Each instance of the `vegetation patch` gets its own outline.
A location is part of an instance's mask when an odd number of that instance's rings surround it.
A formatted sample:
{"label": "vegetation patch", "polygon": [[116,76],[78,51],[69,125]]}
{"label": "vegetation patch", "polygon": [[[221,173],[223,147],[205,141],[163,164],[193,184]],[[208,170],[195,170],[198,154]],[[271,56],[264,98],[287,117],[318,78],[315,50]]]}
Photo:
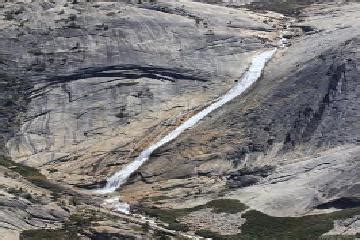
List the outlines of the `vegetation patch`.
{"label": "vegetation patch", "polygon": [[70,232],[60,229],[61,230],[45,229],[39,229],[35,230],[26,230],[22,232],[20,236],[20,240],[71,240],[79,240],[80,238],[77,234],[76,232]]}
{"label": "vegetation patch", "polygon": [[54,173],[58,172],[58,169],[52,168],[47,170],[50,172],[48,173]]}
{"label": "vegetation patch", "polygon": [[222,236],[218,234],[206,229],[201,229],[196,231],[195,230],[195,234],[202,237],[207,238],[219,239]]}
{"label": "vegetation patch", "polygon": [[242,203],[238,200],[232,199],[218,199],[208,202],[205,206],[208,208],[212,208],[214,213],[220,213],[224,212],[225,213],[233,214],[244,211],[247,207],[246,205]]}
{"label": "vegetation patch", "polygon": [[61,229],[47,229],[27,230],[22,232],[20,236],[20,240],[77,240],[81,239],[77,234],[83,234],[84,236],[86,230],[94,224],[94,222],[103,220],[114,219],[114,216],[109,215],[95,210],[86,209],[70,216],[68,220],[66,221]]}
{"label": "vegetation patch", "polygon": [[323,234],[327,232],[333,228],[333,221],[339,219],[344,219],[360,213],[360,208],[354,208],[352,209],[345,209],[340,211],[327,214],[312,215],[301,217],[272,217],[254,210],[248,212],[244,214],[246,221],[242,228],[243,239],[253,238],[264,239],[269,239],[269,237],[279,239],[318,239]]}
{"label": "vegetation patch", "polygon": [[170,224],[169,224],[168,228],[172,230],[184,232],[188,232],[190,230],[188,226],[186,225],[188,224],[180,223],[172,223]]}
{"label": "vegetation patch", "polygon": [[337,235],[334,235],[330,236],[325,236],[318,238],[321,240],[353,240],[357,239],[360,235],[358,236],[353,236]]}
{"label": "vegetation patch", "polygon": [[159,195],[161,196],[156,196],[150,197],[150,200],[155,201],[159,201],[164,200],[171,199],[173,198],[165,195]]}
{"label": "vegetation patch", "polygon": [[24,177],[27,178],[31,179],[32,178],[38,178],[43,179],[46,177],[40,173],[37,169],[31,167],[16,163],[10,160],[8,157],[4,156],[0,156],[0,165],[10,169],[13,171],[18,173]]}
{"label": "vegetation patch", "polygon": [[161,220],[161,221],[169,224],[169,228],[173,227],[177,228],[177,224],[180,224],[180,220],[176,220],[194,211],[196,211],[202,209],[199,207],[192,208],[178,209],[166,209],[152,208],[144,207],[143,210],[144,211],[146,215],[157,218],[157,219]]}
{"label": "vegetation patch", "polygon": [[26,199],[31,202],[36,203],[37,201],[37,200],[33,198],[33,196],[29,193],[25,191],[24,190],[24,189],[20,187],[21,188],[9,188],[8,187],[7,192],[14,195],[18,197],[19,196],[20,196],[25,199]]}
{"label": "vegetation patch", "polygon": [[56,200],[60,193],[64,191],[64,188],[56,184],[49,182],[44,175],[40,173],[40,171],[35,168],[16,163],[12,161],[7,157],[2,155],[0,155],[0,166],[3,166],[19,174],[25,178],[27,180],[37,186],[42,188],[47,189],[53,192],[53,196],[55,200]]}
{"label": "vegetation patch", "polygon": [[178,219],[196,211],[207,208],[212,208],[212,211],[216,213],[227,213],[232,214],[244,211],[247,207],[239,201],[234,199],[216,199],[218,200],[213,200],[203,205],[200,205],[192,208],[174,209],[163,209],[146,207],[142,208],[146,215],[157,218],[162,221],[169,224],[169,229],[180,231],[185,231],[185,232],[189,230],[187,224],[181,223]]}
{"label": "vegetation patch", "polygon": [[[246,221],[241,228],[241,233],[236,235],[221,235],[206,229],[201,229],[195,232],[198,236],[215,239],[240,240],[253,240],[251,239],[264,240],[272,239],[281,240],[287,240],[291,239],[300,240],[312,240],[316,239],[329,240],[344,240],[355,239],[355,236],[332,236],[320,237],[325,233],[332,229],[334,220],[345,219],[356,215],[360,215],[360,207],[340,210],[336,212],[326,214],[312,215],[300,217],[276,217],[270,216],[255,210],[246,211],[242,216]],[[248,207],[237,200],[231,199],[218,199],[193,208],[175,209],[144,208],[145,214],[159,219],[164,222],[169,224],[169,229],[185,232],[189,230],[188,226],[179,219],[193,212],[206,208],[211,208],[214,213],[226,213],[233,214],[244,211]]]}
{"label": "vegetation patch", "polygon": [[300,13],[302,9],[308,5],[312,4],[316,2],[315,0],[274,0],[270,1],[257,1],[241,6],[233,6],[231,7],[241,8],[243,7],[249,9],[253,11],[272,11],[291,16],[296,16]]}
{"label": "vegetation patch", "polygon": [[329,231],[333,228],[333,221],[335,220],[348,218],[360,214],[360,208],[351,208],[327,214],[312,215],[301,217],[273,217],[255,210],[247,211],[243,216],[247,220],[241,228],[241,233],[236,235],[227,236],[223,236],[206,229],[202,229],[196,232],[197,235],[205,237],[210,237],[214,239],[223,239],[251,240],[249,239],[266,240],[270,239],[283,240],[293,239],[298,240],[311,240],[318,239],[341,240],[354,239],[356,236],[334,236],[322,237],[320,236]]}

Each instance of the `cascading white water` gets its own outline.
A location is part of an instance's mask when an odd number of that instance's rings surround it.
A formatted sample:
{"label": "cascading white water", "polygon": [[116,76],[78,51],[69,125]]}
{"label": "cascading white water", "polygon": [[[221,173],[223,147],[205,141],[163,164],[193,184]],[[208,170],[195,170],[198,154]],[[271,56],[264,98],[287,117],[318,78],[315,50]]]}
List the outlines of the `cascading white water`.
{"label": "cascading white water", "polygon": [[158,142],[152,145],[140,153],[140,155],[132,162],[116,173],[108,179],[106,186],[102,189],[97,192],[99,193],[110,193],[114,191],[127,181],[126,180],[131,176],[130,175],[136,171],[144,162],[148,160],[151,154],[157,149],[167,143],[173,140],[181,134],[185,130],[192,127],[207,115],[221,106],[230,101],[242,93],[248,88],[261,76],[263,68],[268,60],[272,57],[277,48],[261,53],[254,57],[250,66],[248,70],[240,81],[224,95],[218,99],[218,100],[207,107],[187,120],[174,130],[168,134]]}

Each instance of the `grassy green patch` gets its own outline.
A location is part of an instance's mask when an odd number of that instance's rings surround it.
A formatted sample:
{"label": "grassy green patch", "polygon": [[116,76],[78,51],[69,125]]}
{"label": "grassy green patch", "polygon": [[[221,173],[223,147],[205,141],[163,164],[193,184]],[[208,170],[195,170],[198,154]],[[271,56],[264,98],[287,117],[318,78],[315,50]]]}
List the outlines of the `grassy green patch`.
{"label": "grassy green patch", "polygon": [[343,219],[360,213],[360,208],[354,208],[350,209],[345,209],[340,211],[327,214],[313,215],[301,217],[272,217],[257,211],[253,210],[243,214],[247,221],[243,226],[242,229],[243,236],[248,238],[255,237],[259,239],[267,239],[270,237],[278,239],[318,239],[323,234],[327,232],[333,228],[333,221],[337,219]]}
{"label": "grassy green patch", "polygon": [[197,235],[205,237],[210,237],[214,239],[224,239],[253,240],[251,239],[264,240],[272,239],[281,240],[287,240],[291,239],[298,240],[313,240],[318,239],[341,240],[354,239],[354,236],[335,236],[324,238],[320,236],[333,228],[333,222],[334,220],[347,218],[356,215],[360,214],[360,208],[353,208],[351,209],[345,209],[340,211],[327,214],[312,215],[301,217],[273,217],[257,211],[253,210],[247,212],[242,216],[247,219],[245,223],[241,228],[241,234],[228,236],[223,236],[205,229],[197,231]]}
{"label": "grassy green patch", "polygon": [[206,207],[214,209],[213,210],[213,212],[218,213],[223,213],[221,212],[233,214],[244,211],[247,207],[246,205],[242,203],[238,200],[232,199],[218,199],[209,202],[205,205]]}
{"label": "grassy green patch", "polygon": [[143,209],[146,215],[157,218],[164,222],[169,224],[169,229],[180,231],[188,231],[186,224],[181,223],[178,219],[187,215],[192,212],[200,210],[206,208],[212,208],[214,213],[221,213],[223,212],[232,214],[235,213],[240,212],[248,208],[238,200],[230,199],[216,199],[218,200],[213,200],[203,205],[200,205],[192,208],[174,209],[145,208]]}

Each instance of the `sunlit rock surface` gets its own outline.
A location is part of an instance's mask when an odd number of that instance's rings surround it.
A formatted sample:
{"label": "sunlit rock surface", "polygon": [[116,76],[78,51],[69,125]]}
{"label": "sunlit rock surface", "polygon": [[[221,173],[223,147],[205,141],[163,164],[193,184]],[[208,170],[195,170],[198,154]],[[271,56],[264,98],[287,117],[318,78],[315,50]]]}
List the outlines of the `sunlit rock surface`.
{"label": "sunlit rock surface", "polygon": [[[194,185],[205,192],[203,197],[208,198],[207,184],[196,179],[208,179],[209,184],[215,179],[222,179],[223,184],[242,187],[258,183],[249,189],[237,190],[233,197],[239,194],[239,198],[243,200],[242,191],[257,194],[256,190],[265,194],[258,197],[250,196],[247,201],[249,205],[275,215],[293,215],[304,214],[318,205],[351,196],[357,198],[358,190],[355,186],[358,181],[357,166],[358,147],[360,134],[359,124],[358,67],[359,55],[357,50],[359,45],[358,30],[359,26],[353,11],[357,4],[351,4],[340,7],[335,5],[325,9],[315,6],[304,12],[300,22],[292,25],[311,25],[316,31],[293,40],[291,46],[285,50],[281,50],[268,65],[262,78],[249,93],[209,116],[198,126],[181,135],[177,140],[157,151],[147,164],[140,169],[138,175],[133,178],[135,183],[126,187],[123,192],[131,198],[143,185],[136,180],[142,180],[149,190],[148,183],[153,183],[154,189],[159,189],[158,183],[164,184],[172,179],[178,179],[178,185],[181,181],[187,186]],[[271,171],[262,176],[255,171],[243,176],[235,173],[244,168],[256,168],[260,169],[265,166],[272,166],[276,169],[287,169],[289,177],[278,183],[268,184],[266,177],[271,176]],[[305,159],[311,165],[321,165],[321,172],[307,170],[313,167],[303,167]],[[301,184],[304,188],[309,188],[309,182],[313,181],[314,189],[306,192],[300,191]],[[277,196],[274,190],[278,187],[283,192],[282,196]],[[298,170],[303,175],[304,181],[297,179]],[[287,193],[287,186],[295,195]],[[329,164],[318,163],[319,159]],[[265,206],[256,206],[258,201]],[[314,174],[312,180],[309,174]]]}
{"label": "sunlit rock surface", "polygon": [[[265,15],[216,6],[190,2],[185,4],[175,3],[135,5],[120,3],[69,4],[65,7],[61,4],[14,4],[1,10],[15,19],[4,20],[2,47],[8,56],[3,67],[22,78],[26,77],[32,86],[25,92],[30,100],[19,132],[8,139],[7,147],[13,159],[28,165],[45,168],[55,167],[61,170],[61,174],[54,174],[54,178],[67,178],[67,173],[74,174],[68,182],[74,181],[83,183],[88,176],[92,181],[95,174],[103,174],[102,169],[108,171],[110,164],[118,167],[131,160],[135,153],[153,141],[154,136],[160,135],[189,114],[226,91],[240,78],[255,52],[275,41],[279,34],[274,24],[281,20],[281,16],[273,13]],[[174,12],[169,13],[153,8],[162,5]],[[273,24],[264,23],[271,16]]]}
{"label": "sunlit rock surface", "polygon": [[[12,160],[38,169],[50,182],[29,181],[19,166],[1,162],[0,217],[0,236],[18,240],[20,230],[62,227],[72,214],[81,212],[81,220],[93,215],[93,209],[104,211],[94,224],[85,226],[81,236],[104,238],[113,236],[151,238],[157,231],[172,236],[165,223],[160,229],[136,215],[118,215],[101,207],[105,197],[86,190],[105,185],[107,178],[137,157],[139,153],[211,103],[237,83],[257,53],[276,46],[281,47],[264,70],[263,77],[246,92],[212,113],[174,140],[154,152],[147,163],[133,174],[125,186],[110,196],[128,202],[133,211],[141,212],[148,205],[170,210],[176,208],[189,209],[219,198],[237,199],[251,208],[272,216],[293,217],[359,207],[358,171],[360,134],[359,123],[359,3],[329,2],[309,5],[310,1],[291,3],[281,1],[254,3],[246,1],[154,1],[80,2],[76,4],[62,0],[51,1],[9,1],[0,5],[0,152],[10,156]],[[190,236],[200,229],[208,229],[223,234],[239,234],[246,226],[246,210],[238,213],[214,213],[210,208],[203,208],[178,218],[179,224],[188,223]],[[358,213],[336,220],[327,235],[354,235],[359,232]],[[55,187],[55,183],[67,188],[60,190]]]}

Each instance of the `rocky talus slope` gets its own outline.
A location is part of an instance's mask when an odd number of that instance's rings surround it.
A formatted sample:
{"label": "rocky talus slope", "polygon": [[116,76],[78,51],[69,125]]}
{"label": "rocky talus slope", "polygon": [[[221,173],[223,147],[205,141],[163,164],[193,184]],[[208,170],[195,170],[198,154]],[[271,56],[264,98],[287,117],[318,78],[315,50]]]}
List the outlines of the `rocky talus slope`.
{"label": "rocky talus slope", "polygon": [[[360,91],[359,87],[360,3],[342,3],[300,4],[276,1],[278,12],[272,12],[275,5],[253,3],[243,6],[243,1],[232,3],[228,1],[79,1],[54,0],[50,1],[12,1],[0,2],[0,239],[22,239],[110,239],[114,237],[129,239],[184,238],[194,235],[219,239],[312,239],[343,235],[353,238],[359,233],[360,200],[358,166],[360,151]],[[103,185],[108,177],[134,159],[140,151],[153,143],[231,88],[241,78],[255,54],[276,46],[280,47],[265,69],[262,78],[242,95],[209,115],[193,128],[186,131],[175,140],[157,150],[115,195],[121,195],[122,200],[131,204],[132,212],[153,218],[147,220],[136,214],[128,216],[110,211],[100,206],[106,196],[98,196],[89,190]]]}

